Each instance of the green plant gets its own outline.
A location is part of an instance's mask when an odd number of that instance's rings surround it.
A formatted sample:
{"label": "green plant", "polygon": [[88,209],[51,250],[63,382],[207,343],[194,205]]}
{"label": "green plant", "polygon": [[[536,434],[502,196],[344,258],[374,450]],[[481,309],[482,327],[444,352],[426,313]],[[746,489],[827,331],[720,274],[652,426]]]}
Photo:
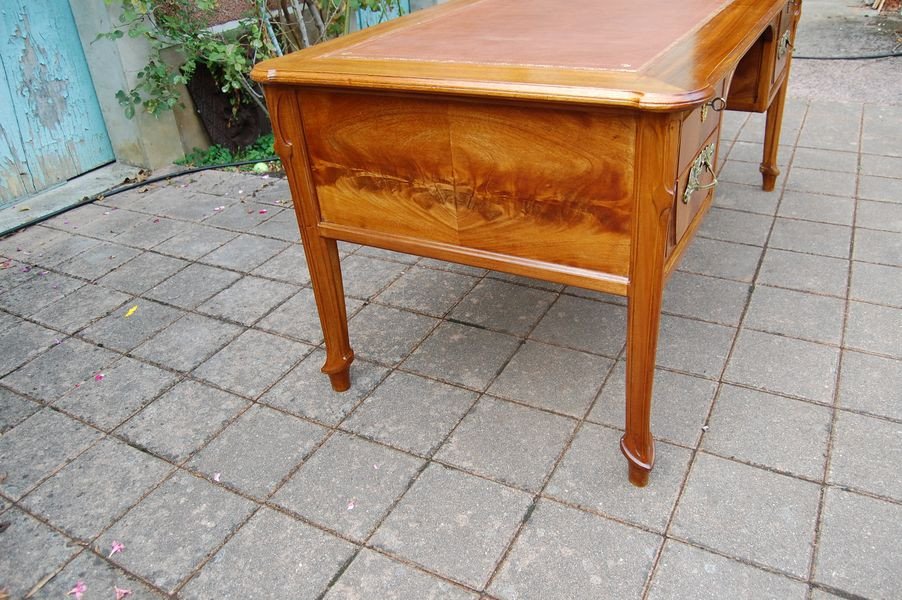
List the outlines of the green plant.
{"label": "green plant", "polygon": [[[205,149],[196,148],[176,163],[182,165],[196,167],[216,165],[247,161],[260,161],[269,159],[275,155],[274,148],[274,139],[272,134],[268,134],[261,137],[253,144],[233,152],[223,146],[215,145]],[[254,164],[245,165],[243,170],[253,170]]]}
{"label": "green plant", "polygon": [[[209,28],[218,0],[105,0],[108,4],[117,3],[122,7],[119,25],[110,31],[99,35],[98,39],[117,40],[126,35],[132,38],[143,38],[149,42],[149,61],[137,74],[137,84],[129,90],[119,90],[116,96],[127,117],[133,118],[139,106],[148,113],[158,115],[180,105],[178,88],[190,79],[200,62],[207,66],[223,92],[229,95],[235,111],[242,102],[254,102],[266,112],[262,94],[249,78],[250,67],[258,61],[306,47],[347,31],[353,11],[364,7],[378,12],[386,19],[393,10],[401,12],[400,0],[278,0],[278,10],[271,10],[272,0],[247,0],[248,12],[235,29],[226,32],[214,31]],[[177,45],[185,59],[181,65],[171,65],[163,58],[162,51]]]}

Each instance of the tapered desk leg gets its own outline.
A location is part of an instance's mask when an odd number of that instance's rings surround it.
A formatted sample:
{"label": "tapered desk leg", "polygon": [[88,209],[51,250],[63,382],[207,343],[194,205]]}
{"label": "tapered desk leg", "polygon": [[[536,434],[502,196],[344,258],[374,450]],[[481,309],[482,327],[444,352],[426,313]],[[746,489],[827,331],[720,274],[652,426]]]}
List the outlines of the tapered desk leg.
{"label": "tapered desk leg", "polygon": [[760,168],[763,178],[763,190],[768,191],[774,191],[776,180],[780,173],[778,166],[778,155],[784,109],[788,84],[788,76],[787,76],[773,100],[767,111],[763,158]]}
{"label": "tapered desk leg", "polygon": [[639,188],[633,214],[631,256],[628,295],[628,311],[626,357],[626,410],[625,433],[621,440],[621,449],[628,462],[630,483],[640,487],[647,485],[650,472],[654,463],[654,440],[651,433],[650,424],[655,361],[664,281],[664,265],[668,230],[674,199],[678,130],[678,122],[666,116],[655,117],[649,116],[640,120],[639,135]]}
{"label": "tapered desk leg", "polygon": [[347,318],[337,241],[309,233],[304,239],[305,252],[325,342],[327,357],[321,370],[329,376],[332,388],[339,393],[350,388],[350,366],[355,356],[349,342]]}

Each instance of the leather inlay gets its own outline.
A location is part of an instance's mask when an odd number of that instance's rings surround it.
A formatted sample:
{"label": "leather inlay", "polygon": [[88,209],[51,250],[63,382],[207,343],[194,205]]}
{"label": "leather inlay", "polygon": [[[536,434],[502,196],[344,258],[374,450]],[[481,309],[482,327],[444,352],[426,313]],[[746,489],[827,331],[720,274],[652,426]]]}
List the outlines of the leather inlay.
{"label": "leather inlay", "polygon": [[333,54],[335,58],[405,60],[496,65],[522,65],[540,67],[624,71],[636,71],[684,37],[695,32],[725,7],[728,0],[685,0],[655,3],[654,9],[640,9],[634,0],[568,0],[563,7],[547,0],[482,0],[463,6],[459,10],[440,19],[420,23],[415,27],[403,27],[372,38]]}

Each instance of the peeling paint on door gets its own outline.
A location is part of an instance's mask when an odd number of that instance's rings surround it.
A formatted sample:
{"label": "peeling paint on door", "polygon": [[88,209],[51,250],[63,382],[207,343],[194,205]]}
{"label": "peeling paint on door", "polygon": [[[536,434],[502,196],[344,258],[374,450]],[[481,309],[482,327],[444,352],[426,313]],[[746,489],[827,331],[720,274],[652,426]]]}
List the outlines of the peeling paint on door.
{"label": "peeling paint on door", "polygon": [[114,160],[114,156],[98,104],[68,0],[1,0],[0,5],[0,147],[0,206],[22,196],[47,188]]}

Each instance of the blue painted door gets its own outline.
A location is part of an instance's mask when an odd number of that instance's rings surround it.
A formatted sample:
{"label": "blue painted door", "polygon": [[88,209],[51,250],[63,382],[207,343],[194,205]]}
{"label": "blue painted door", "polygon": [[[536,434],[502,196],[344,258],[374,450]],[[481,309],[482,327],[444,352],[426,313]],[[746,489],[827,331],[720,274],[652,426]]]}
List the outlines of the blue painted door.
{"label": "blue painted door", "polygon": [[113,153],[68,0],[0,0],[0,134],[0,207],[26,195],[47,188],[114,160]]}

